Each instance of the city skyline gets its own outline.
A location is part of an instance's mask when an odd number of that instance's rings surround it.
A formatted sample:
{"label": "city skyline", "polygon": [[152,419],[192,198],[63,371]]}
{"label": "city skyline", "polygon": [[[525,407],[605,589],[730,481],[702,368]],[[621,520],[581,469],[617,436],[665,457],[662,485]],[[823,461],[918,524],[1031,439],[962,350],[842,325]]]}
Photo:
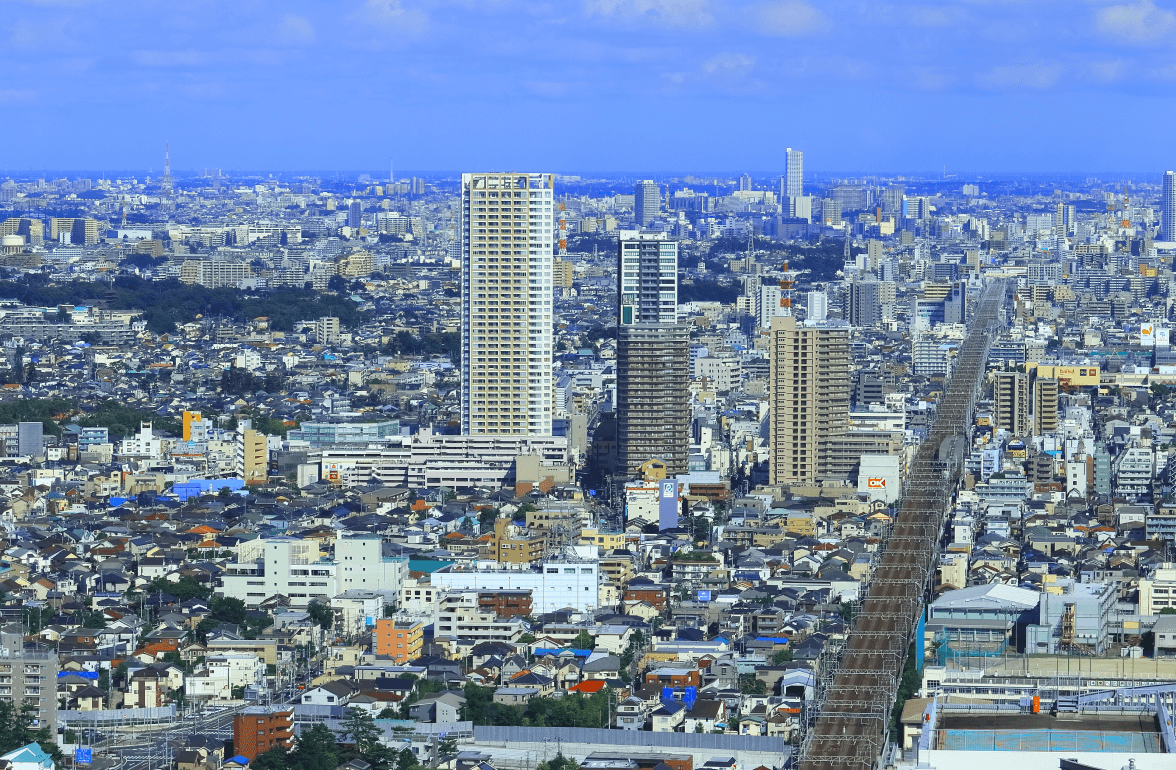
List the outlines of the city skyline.
{"label": "city skyline", "polygon": [[[537,167],[670,168],[689,158],[709,168],[760,166],[765,147],[803,146],[810,169],[972,168],[1070,171],[1176,165],[1173,151],[1164,149],[1176,62],[1167,42],[1176,26],[1173,2],[977,3],[958,0],[933,6],[903,2],[873,8],[842,0],[823,3],[645,0],[628,5],[602,0],[564,6],[507,2],[473,8],[451,3],[368,0],[324,7],[306,3],[203,4],[198,7],[24,2],[6,3],[8,26],[0,59],[12,76],[0,93],[0,105],[38,118],[10,123],[4,168],[111,166],[147,168],[162,164],[162,144],[171,142],[175,168],[329,168],[384,167],[390,153],[406,168]],[[1056,120],[1081,106],[1115,108],[1126,100],[1139,115],[1129,143],[1113,139],[1098,121],[1075,120],[1059,133]],[[638,111],[675,111],[674,130],[636,134],[613,116]],[[520,112],[552,115],[552,128],[517,136],[509,117]],[[483,116],[479,131],[471,134],[460,117],[472,108]],[[540,40],[525,62],[501,51]],[[449,97],[461,85],[463,99]]]}

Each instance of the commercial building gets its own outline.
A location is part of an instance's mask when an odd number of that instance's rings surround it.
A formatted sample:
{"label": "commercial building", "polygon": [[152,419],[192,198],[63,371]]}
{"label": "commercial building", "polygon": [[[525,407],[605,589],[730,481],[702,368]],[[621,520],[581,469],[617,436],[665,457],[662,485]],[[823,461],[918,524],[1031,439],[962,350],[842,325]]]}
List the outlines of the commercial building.
{"label": "commercial building", "polygon": [[292,606],[304,607],[313,600],[332,596],[353,589],[374,590],[396,598],[407,571],[407,559],[403,557],[387,557],[382,554],[382,538],[371,535],[340,536],[335,543],[335,561],[317,557],[317,549],[309,549],[303,541],[283,537],[261,540],[239,554],[237,562],[227,566],[219,592],[222,596],[239,598],[249,606],[256,606],[276,593],[290,598]]}
{"label": "commercial building", "polygon": [[848,431],[851,382],[849,372],[849,330],[846,326],[826,325],[798,326],[793,316],[773,318],[770,336],[770,484],[815,483],[834,476],[833,445]]}
{"label": "commercial building", "polygon": [[466,434],[552,435],[552,428],[553,174],[467,173],[462,175],[461,433]]}
{"label": "commercial building", "polygon": [[233,698],[235,689],[244,688],[261,688],[265,687],[266,665],[263,659],[250,653],[218,653],[208,655],[205,662],[206,669],[199,673],[186,677],[184,682],[186,695],[191,698],[209,698],[219,700],[229,700]]}
{"label": "commercial building", "polygon": [[481,590],[531,590],[533,613],[540,614],[568,607],[583,610],[599,608],[599,560],[594,557],[581,556],[577,553],[547,558],[535,568],[513,569],[493,567],[484,563],[472,568],[462,568],[455,565],[443,568],[431,574],[433,587],[466,591]]}
{"label": "commercial building", "polygon": [[389,437],[380,448],[322,449],[321,479],[346,486],[373,484],[385,486],[436,487],[491,486],[497,488],[510,481],[567,483],[573,477],[567,437],[482,435],[436,435],[426,429],[412,436]]}
{"label": "commercial building", "polygon": [[1104,653],[1110,641],[1111,618],[1115,613],[1118,592],[1113,584],[1100,582],[1082,583],[1046,574],[1043,581],[1039,610],[1039,623],[1035,626],[1031,626],[1027,637],[1026,652],[1062,653],[1083,650],[1097,654]]}
{"label": "commercial building", "polygon": [[652,180],[641,180],[636,183],[634,197],[634,217],[635,223],[639,228],[647,225],[659,215],[661,202],[660,191],[660,185]]}
{"label": "commercial building", "polygon": [[50,218],[50,239],[55,242],[82,246],[97,245],[99,237],[98,220],[88,218]]}
{"label": "commercial building", "polygon": [[250,706],[234,715],[233,724],[233,748],[235,753],[252,761],[270,749],[279,746],[288,751],[292,748],[293,709],[281,710],[258,706]]}
{"label": "commercial building", "polygon": [[356,423],[305,422],[286,433],[289,441],[307,441],[311,449],[318,449],[343,445],[366,445],[372,442],[380,442],[388,438],[400,435],[400,424],[398,420]]}

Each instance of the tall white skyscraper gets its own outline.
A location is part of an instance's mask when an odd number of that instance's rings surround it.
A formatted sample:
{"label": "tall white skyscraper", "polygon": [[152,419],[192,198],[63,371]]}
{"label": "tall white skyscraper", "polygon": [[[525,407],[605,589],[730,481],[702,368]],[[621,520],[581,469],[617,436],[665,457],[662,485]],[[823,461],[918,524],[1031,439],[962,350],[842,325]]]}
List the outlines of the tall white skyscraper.
{"label": "tall white skyscraper", "polygon": [[462,298],[461,425],[463,434],[502,434],[551,435],[552,423],[553,174],[534,173],[467,173],[462,175]]}
{"label": "tall white skyscraper", "polygon": [[636,225],[641,228],[647,225],[658,216],[660,209],[660,185],[652,180],[641,180],[636,183],[635,190],[634,216]]}
{"label": "tall white skyscraper", "polygon": [[803,195],[803,151],[786,148],[786,169],[784,179],[784,189],[782,193],[782,198],[788,198],[799,197]]}
{"label": "tall white skyscraper", "polygon": [[1167,171],[1164,176],[1162,191],[1160,241],[1176,241],[1176,171]]}

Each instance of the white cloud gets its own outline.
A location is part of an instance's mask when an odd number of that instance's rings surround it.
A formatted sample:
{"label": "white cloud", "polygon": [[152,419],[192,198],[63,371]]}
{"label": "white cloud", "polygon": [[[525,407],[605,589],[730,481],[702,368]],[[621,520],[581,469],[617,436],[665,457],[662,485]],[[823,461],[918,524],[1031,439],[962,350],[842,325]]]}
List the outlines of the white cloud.
{"label": "white cloud", "polygon": [[940,91],[952,84],[953,78],[938,68],[928,67],[912,67],[910,75],[910,81],[917,89],[925,91]]}
{"label": "white cloud", "polygon": [[644,21],[671,26],[692,26],[699,27],[708,26],[715,21],[708,0],[586,0],[586,10],[588,14]]}
{"label": "white cloud", "polygon": [[1136,3],[1114,5],[1100,10],[1097,15],[1097,29],[1107,36],[1132,45],[1148,46],[1171,42],[1176,31],[1176,16],[1173,12],[1157,8],[1151,0],[1142,0]]}
{"label": "white cloud", "polygon": [[361,20],[368,23],[406,34],[414,34],[422,31],[428,21],[427,16],[420,10],[416,8],[406,8],[400,0],[366,0],[360,9],[358,14]]}
{"label": "white cloud", "polygon": [[977,84],[984,88],[999,90],[1020,88],[1041,90],[1050,88],[1055,84],[1064,71],[1064,67],[1059,64],[1042,62],[1030,64],[1003,66],[998,66],[976,77]]}
{"label": "white cloud", "polygon": [[825,18],[821,12],[806,2],[794,0],[785,0],[781,2],[766,3],[758,6],[754,15],[757,30],[766,34],[787,37],[803,36],[819,31],[825,27],[827,23]]}
{"label": "white cloud", "polygon": [[315,28],[305,17],[291,15],[287,15],[281,21],[278,28],[278,37],[282,42],[293,45],[300,45],[313,43],[316,38]]}
{"label": "white cloud", "polygon": [[1104,83],[1110,83],[1118,81],[1122,79],[1126,73],[1127,67],[1126,62],[1119,60],[1106,61],[1090,62],[1086,64],[1086,69],[1090,78],[1097,82]]}
{"label": "white cloud", "polygon": [[714,56],[703,63],[702,68],[706,73],[713,75],[728,76],[741,75],[754,66],[756,59],[745,54],[729,53],[724,53]]}

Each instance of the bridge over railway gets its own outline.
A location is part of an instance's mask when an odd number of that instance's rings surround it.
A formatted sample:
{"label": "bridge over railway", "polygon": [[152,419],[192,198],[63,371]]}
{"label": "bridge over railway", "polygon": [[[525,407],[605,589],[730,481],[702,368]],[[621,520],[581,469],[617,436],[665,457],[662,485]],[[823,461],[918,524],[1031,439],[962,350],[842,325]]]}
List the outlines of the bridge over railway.
{"label": "bridge over railway", "polygon": [[887,743],[888,723],[910,644],[930,588],[947,511],[961,475],[973,409],[981,389],[987,356],[995,331],[1002,325],[1007,290],[1004,282],[991,283],[977,303],[969,334],[961,347],[956,366],[939,405],[933,426],[911,465],[896,520],[844,647],[828,651],[819,662],[817,691],[811,707],[806,710],[805,731],[799,759],[800,770],[868,770],[875,765]]}

